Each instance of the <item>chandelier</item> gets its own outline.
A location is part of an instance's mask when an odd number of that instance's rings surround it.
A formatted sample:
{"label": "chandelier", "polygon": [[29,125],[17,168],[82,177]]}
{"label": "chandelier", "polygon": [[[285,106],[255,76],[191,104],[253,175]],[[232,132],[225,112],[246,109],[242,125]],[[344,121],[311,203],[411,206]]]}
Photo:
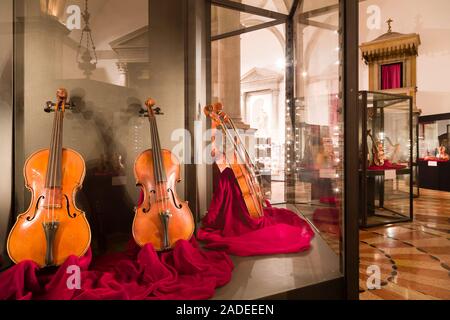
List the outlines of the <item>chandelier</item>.
{"label": "chandelier", "polygon": [[[89,24],[90,16],[88,9],[88,0],[85,0],[85,9],[82,15],[84,26],[82,31],[77,53],[77,62],[80,69],[83,70],[84,75],[89,79],[92,73],[95,69],[98,61],[97,57],[96,48],[92,36],[92,31]],[[86,45],[82,54],[81,52],[84,39],[86,41]]]}

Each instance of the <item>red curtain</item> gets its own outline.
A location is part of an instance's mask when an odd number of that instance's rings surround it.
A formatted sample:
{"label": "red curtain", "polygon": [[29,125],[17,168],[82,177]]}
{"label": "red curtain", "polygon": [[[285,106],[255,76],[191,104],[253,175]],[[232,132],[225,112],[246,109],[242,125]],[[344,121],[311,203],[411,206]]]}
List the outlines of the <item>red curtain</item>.
{"label": "red curtain", "polygon": [[381,70],[382,76],[382,90],[401,88],[402,86],[401,80],[402,78],[402,64],[400,63],[396,63],[398,64],[383,65]]}

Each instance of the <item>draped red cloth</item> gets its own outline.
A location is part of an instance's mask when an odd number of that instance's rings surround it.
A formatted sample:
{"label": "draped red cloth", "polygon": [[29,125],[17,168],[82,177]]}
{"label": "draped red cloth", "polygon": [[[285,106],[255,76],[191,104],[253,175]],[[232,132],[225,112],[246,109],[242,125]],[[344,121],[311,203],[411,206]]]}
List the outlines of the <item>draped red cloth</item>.
{"label": "draped red cloth", "polygon": [[226,169],[220,176],[219,182],[207,214],[203,220],[203,227],[198,231],[197,239],[206,242],[205,248],[211,249],[222,250],[230,254],[240,256],[249,256],[294,253],[310,249],[310,240],[314,237],[314,232],[308,223],[290,210],[269,207],[264,210],[264,217],[257,219],[251,218],[246,207],[236,180],[231,169]]}
{"label": "draped red cloth", "polygon": [[401,63],[397,63],[395,64],[384,65],[381,67],[382,79],[382,90],[401,88],[402,71],[402,67]]}
{"label": "draped red cloth", "polygon": [[[207,299],[213,296],[216,288],[224,285],[230,281],[233,265],[228,256],[221,252],[206,252],[200,249],[195,241],[179,241],[171,252],[157,253],[150,244],[142,248],[131,242],[127,252],[106,255],[92,262],[92,255],[90,249],[84,257],[69,257],[63,265],[53,270],[40,270],[34,262],[26,261],[14,266],[0,274],[0,300],[32,300],[127,300],[168,299],[173,300],[184,299]],[[81,289],[70,290],[67,283],[73,273],[68,273],[69,266],[78,266],[81,271]]]}
{"label": "draped red cloth", "polygon": [[319,208],[314,211],[313,216],[314,225],[323,233],[330,234],[337,236],[341,236],[341,226],[340,228],[341,223],[340,210],[339,208],[335,208],[329,207],[331,208]]}
{"label": "draped red cloth", "polygon": [[370,170],[375,171],[379,171],[392,170],[397,169],[395,170],[403,169],[407,167],[406,165],[394,164],[389,161],[390,160],[385,160],[384,165],[382,166],[377,166],[373,165],[368,167],[367,169]]}

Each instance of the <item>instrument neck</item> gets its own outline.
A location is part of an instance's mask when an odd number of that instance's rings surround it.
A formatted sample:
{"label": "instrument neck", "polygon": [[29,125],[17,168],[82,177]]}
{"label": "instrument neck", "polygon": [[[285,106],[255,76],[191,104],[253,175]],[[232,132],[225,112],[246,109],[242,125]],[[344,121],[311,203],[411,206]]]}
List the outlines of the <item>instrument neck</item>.
{"label": "instrument neck", "polygon": [[154,176],[157,183],[167,182],[167,180],[163,164],[162,148],[161,147],[156,119],[153,115],[149,117],[150,127],[150,131],[152,143],[152,149]]}
{"label": "instrument neck", "polygon": [[57,108],[55,114],[52,134],[50,148],[46,179],[46,188],[61,188],[62,184],[62,168],[61,166],[63,150],[62,146],[63,134],[63,127],[64,113]]}

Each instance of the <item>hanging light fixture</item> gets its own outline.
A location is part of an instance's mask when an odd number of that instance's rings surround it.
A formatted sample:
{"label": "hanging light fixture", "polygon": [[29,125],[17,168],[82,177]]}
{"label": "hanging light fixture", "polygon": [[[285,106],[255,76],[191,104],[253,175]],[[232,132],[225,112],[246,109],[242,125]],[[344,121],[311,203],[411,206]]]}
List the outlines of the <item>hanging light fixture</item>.
{"label": "hanging light fixture", "polygon": [[[83,72],[89,80],[92,73],[95,69],[98,61],[97,57],[96,48],[92,36],[92,31],[89,24],[90,16],[88,9],[88,0],[85,0],[85,9],[82,15],[84,26],[81,36],[78,48],[77,57],[77,62],[79,67]],[[83,47],[82,46],[84,38],[86,41],[86,46],[84,51],[82,54]]]}

